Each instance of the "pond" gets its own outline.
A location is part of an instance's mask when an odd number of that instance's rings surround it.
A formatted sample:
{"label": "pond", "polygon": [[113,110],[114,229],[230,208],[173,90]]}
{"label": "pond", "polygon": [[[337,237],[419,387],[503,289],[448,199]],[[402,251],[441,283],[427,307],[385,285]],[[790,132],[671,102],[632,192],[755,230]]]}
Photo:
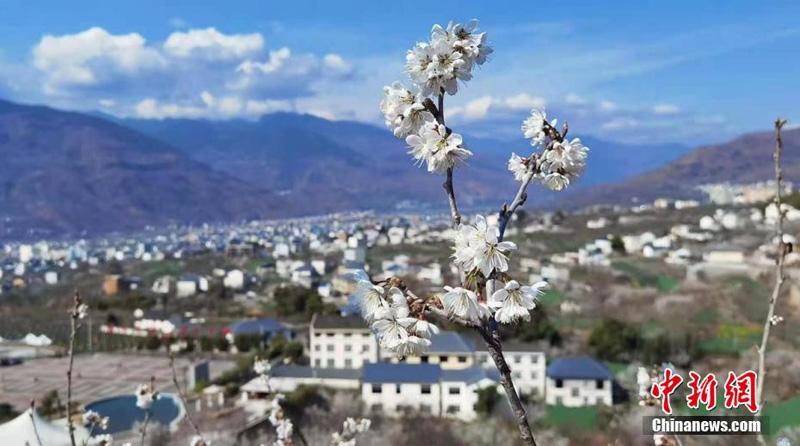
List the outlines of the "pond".
{"label": "pond", "polygon": [[[104,417],[109,417],[108,429],[94,433],[96,434],[104,433],[112,434],[132,430],[135,424],[143,422],[145,418],[145,411],[136,407],[136,395],[124,395],[96,401],[85,406],[85,411],[92,410]],[[170,428],[184,415],[184,410],[178,399],[173,395],[162,393],[159,399],[154,402],[151,408],[152,415],[149,423],[157,423]]]}

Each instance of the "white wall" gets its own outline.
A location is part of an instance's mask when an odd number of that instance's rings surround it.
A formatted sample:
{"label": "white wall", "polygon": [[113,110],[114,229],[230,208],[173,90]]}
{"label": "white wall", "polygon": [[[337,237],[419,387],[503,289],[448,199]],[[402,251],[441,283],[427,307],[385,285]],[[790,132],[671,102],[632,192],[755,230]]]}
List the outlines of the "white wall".
{"label": "white wall", "polygon": [[[375,386],[381,389],[380,393],[374,393],[372,383],[362,383],[362,399],[367,411],[378,410],[376,405],[380,405],[380,412],[388,416],[397,416],[402,413],[397,406],[405,406],[418,413],[429,413],[435,416],[441,415],[440,400],[440,394],[441,388],[439,383],[424,384],[416,383],[386,384],[376,384]],[[429,393],[423,394],[423,385],[428,387]]]}
{"label": "white wall", "polygon": [[310,366],[317,368],[329,368],[352,369],[362,368],[365,362],[378,362],[378,343],[373,333],[367,329],[362,330],[332,329],[316,329],[312,327],[310,331]]}
{"label": "white wall", "polygon": [[579,407],[597,405],[599,404],[612,405],[612,384],[610,380],[601,381],[602,387],[598,389],[596,380],[562,380],[562,387],[556,387],[557,381],[547,377],[546,384],[546,401],[548,405],[561,405],[569,407]]}

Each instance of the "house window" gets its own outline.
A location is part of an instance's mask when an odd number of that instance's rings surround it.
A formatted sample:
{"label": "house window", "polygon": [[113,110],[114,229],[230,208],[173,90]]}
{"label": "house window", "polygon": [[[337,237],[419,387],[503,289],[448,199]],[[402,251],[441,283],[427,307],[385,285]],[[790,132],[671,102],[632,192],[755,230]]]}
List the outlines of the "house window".
{"label": "house window", "polygon": [[536,371],[531,371],[530,374],[530,378],[534,380],[536,380],[538,375],[537,375]]}
{"label": "house window", "polygon": [[395,390],[397,394],[401,393],[401,386],[400,384],[396,384],[396,388]]}
{"label": "house window", "polygon": [[328,337],[334,337],[334,333],[330,333],[330,332],[325,335]]}
{"label": "house window", "polygon": [[352,336],[352,333],[346,333],[345,332],[344,337],[348,338]]}
{"label": "house window", "polygon": [[440,363],[444,363],[448,361],[448,357],[446,356],[439,356],[439,361]]}
{"label": "house window", "polygon": [[363,332],[362,337],[368,338],[366,337],[370,337],[371,333],[364,333]]}
{"label": "house window", "polygon": [[420,405],[420,412],[424,414],[430,414],[432,411],[432,409],[430,405],[429,405],[424,404]]}
{"label": "house window", "polygon": [[574,397],[578,397],[580,389],[578,388],[574,388],[572,389],[571,390],[571,395]]}
{"label": "house window", "polygon": [[321,346],[318,344],[317,344],[314,346],[314,350],[318,352],[321,351]]}
{"label": "house window", "polygon": [[371,411],[374,412],[382,412],[383,408],[381,404],[373,404],[371,407]]}
{"label": "house window", "polygon": [[513,376],[514,379],[521,379],[521,372],[513,372],[512,376]]}
{"label": "house window", "polygon": [[314,337],[321,337],[322,334],[318,332],[314,334]]}
{"label": "house window", "polygon": [[365,353],[369,351],[369,345],[363,345],[362,348],[362,353]]}
{"label": "house window", "polygon": [[316,367],[320,367],[322,363],[323,362],[319,359],[316,359],[315,361],[315,365]]}
{"label": "house window", "polygon": [[328,359],[327,364],[328,367],[330,368],[334,367],[335,363],[334,359]]}
{"label": "house window", "polygon": [[531,358],[531,362],[534,364],[538,364],[539,360],[539,355],[533,355]]}
{"label": "house window", "polygon": [[334,346],[333,344],[329,344],[328,346],[327,344],[327,349],[325,349],[329,352],[333,352],[334,350]]}
{"label": "house window", "polygon": [[345,359],[345,368],[352,368],[352,359]]}
{"label": "house window", "polygon": [[421,393],[424,394],[430,394],[431,392],[431,386],[427,384],[423,384],[422,386],[421,384]]}
{"label": "house window", "polygon": [[372,393],[374,394],[378,394],[382,393],[382,386],[379,384],[372,384]]}
{"label": "house window", "polygon": [[458,362],[461,363],[466,363],[467,361],[467,357],[465,356],[459,356],[458,358]]}
{"label": "house window", "polygon": [[556,389],[557,388],[563,388],[563,380],[559,379],[558,378],[555,382]]}
{"label": "house window", "polygon": [[603,389],[604,387],[604,381],[602,380],[596,380],[596,388],[599,389]]}
{"label": "house window", "polygon": [[460,411],[459,406],[455,405],[448,405],[446,409],[446,412],[449,414],[456,414]]}
{"label": "house window", "polygon": [[352,350],[352,345],[348,344],[346,346],[345,344],[344,351],[347,352],[351,352]]}
{"label": "house window", "polygon": [[518,364],[522,362],[522,357],[520,355],[516,355],[513,357],[514,361],[514,362]]}
{"label": "house window", "polygon": [[429,361],[429,360],[428,356],[421,356],[420,359],[422,363],[428,363]]}
{"label": "house window", "polygon": [[459,395],[460,393],[460,387],[449,387],[449,392],[447,392],[451,395]]}

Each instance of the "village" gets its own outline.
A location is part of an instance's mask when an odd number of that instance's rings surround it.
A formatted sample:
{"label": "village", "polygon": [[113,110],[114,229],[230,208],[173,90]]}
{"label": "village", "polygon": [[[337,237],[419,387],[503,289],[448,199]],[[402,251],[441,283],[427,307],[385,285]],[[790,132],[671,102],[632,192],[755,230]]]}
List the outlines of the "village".
{"label": "village", "polygon": [[[58,377],[69,332],[66,309],[76,289],[92,309],[83,333],[79,334],[76,362],[85,370],[106,369],[132,355],[140,357],[151,370],[109,383],[87,373],[78,398],[84,404],[133,391],[135,379],[149,374],[160,376],[158,384],[166,392],[175,390],[164,371],[167,350],[179,358],[181,380],[195,403],[185,409],[197,413],[221,445],[234,436],[243,445],[263,427],[268,395],[275,389],[303,400],[299,410],[347,410],[392,419],[426,415],[466,424],[489,413],[501,423],[511,415],[499,397],[499,375],[482,341],[463,328],[443,321],[425,356],[401,358],[383,349],[359,314],[353,277],[364,270],[374,281],[398,277],[419,294],[438,295],[459,276],[450,260],[453,232],[448,215],[435,213],[390,215],[352,213],[288,220],[148,229],[137,236],[0,245],[0,365],[0,399],[9,414],[23,412],[32,398],[39,401],[61,388]],[[516,387],[533,410],[534,421],[556,439],[622,434],[635,439],[642,427],[634,421],[636,368],[669,362],[679,369],[716,372],[751,369],[768,297],[768,281],[775,264],[774,222],[779,212],[769,201],[775,184],[763,183],[741,186],[707,185],[704,200],[658,200],[629,207],[598,206],[573,212],[518,212],[505,234],[519,246],[508,273],[522,283],[548,282],[548,288],[527,324],[500,332]],[[768,390],[774,413],[789,411],[785,424],[773,422],[770,429],[792,428],[800,417],[800,403],[790,390],[800,385],[796,374],[798,323],[782,324],[776,331],[775,354],[786,373]],[[779,315],[795,322],[800,314],[800,285],[791,280]],[[268,356],[275,364],[268,384],[246,370],[254,355]],[[786,242],[794,245],[800,224],[800,210],[786,203]],[[790,252],[785,261],[790,271],[800,266],[800,255]],[[164,435],[189,435],[168,427]],[[490,224],[497,221],[496,214],[484,212]]]}

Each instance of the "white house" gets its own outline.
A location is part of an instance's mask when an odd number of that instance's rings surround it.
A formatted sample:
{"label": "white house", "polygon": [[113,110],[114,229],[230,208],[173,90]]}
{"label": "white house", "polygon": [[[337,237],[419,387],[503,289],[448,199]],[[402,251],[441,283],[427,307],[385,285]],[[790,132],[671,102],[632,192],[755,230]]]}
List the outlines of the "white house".
{"label": "white house", "polygon": [[613,395],[612,391],[613,377],[610,371],[605,364],[586,356],[562,358],[553,361],[547,368],[547,374],[545,395],[547,405],[560,405],[568,407],[580,407],[604,404],[609,406],[613,404]]}
{"label": "white house", "polygon": [[306,366],[286,365],[279,365],[271,368],[268,386],[261,377],[257,377],[245,384],[241,388],[243,401],[266,396],[274,392],[292,392],[302,385],[319,386],[337,389],[355,390],[360,388],[360,382],[361,370],[355,369],[315,368]]}
{"label": "white house", "polygon": [[46,284],[51,285],[57,284],[59,280],[59,273],[56,271],[47,271],[44,275],[44,280]]}
{"label": "white house", "polygon": [[378,363],[365,365],[362,377],[362,399],[368,410],[390,416],[401,416],[405,414],[414,413],[451,417],[466,421],[474,419],[476,415],[474,406],[477,401],[477,392],[484,387],[497,387],[497,374],[489,370],[475,367],[461,370],[444,370],[437,364],[403,364]]}
{"label": "white house", "polygon": [[[513,380],[518,391],[526,395],[543,397],[545,392],[546,366],[546,357],[540,345],[509,341],[505,341],[503,345],[504,356],[511,371]],[[478,349],[476,353],[476,362],[481,366],[488,369],[497,369],[494,361],[482,342],[478,344]]]}
{"label": "white house", "polygon": [[310,363],[314,368],[360,369],[366,362],[378,362],[379,356],[379,346],[374,334],[360,316],[353,316],[323,315],[315,314],[312,318],[309,335]]}
{"label": "white house", "polygon": [[[475,354],[476,350],[475,343],[472,339],[464,336],[456,332],[447,331],[443,331],[431,337],[431,344],[428,350],[424,355],[404,358],[403,362],[410,364],[438,364],[442,369],[449,370],[456,370],[468,368],[475,365]],[[395,353],[388,351],[381,351],[380,356],[382,360],[396,363],[400,362]]]}
{"label": "white house", "polygon": [[234,289],[235,290],[244,288],[244,274],[242,270],[234,269],[227,272],[223,281],[224,288]]}

